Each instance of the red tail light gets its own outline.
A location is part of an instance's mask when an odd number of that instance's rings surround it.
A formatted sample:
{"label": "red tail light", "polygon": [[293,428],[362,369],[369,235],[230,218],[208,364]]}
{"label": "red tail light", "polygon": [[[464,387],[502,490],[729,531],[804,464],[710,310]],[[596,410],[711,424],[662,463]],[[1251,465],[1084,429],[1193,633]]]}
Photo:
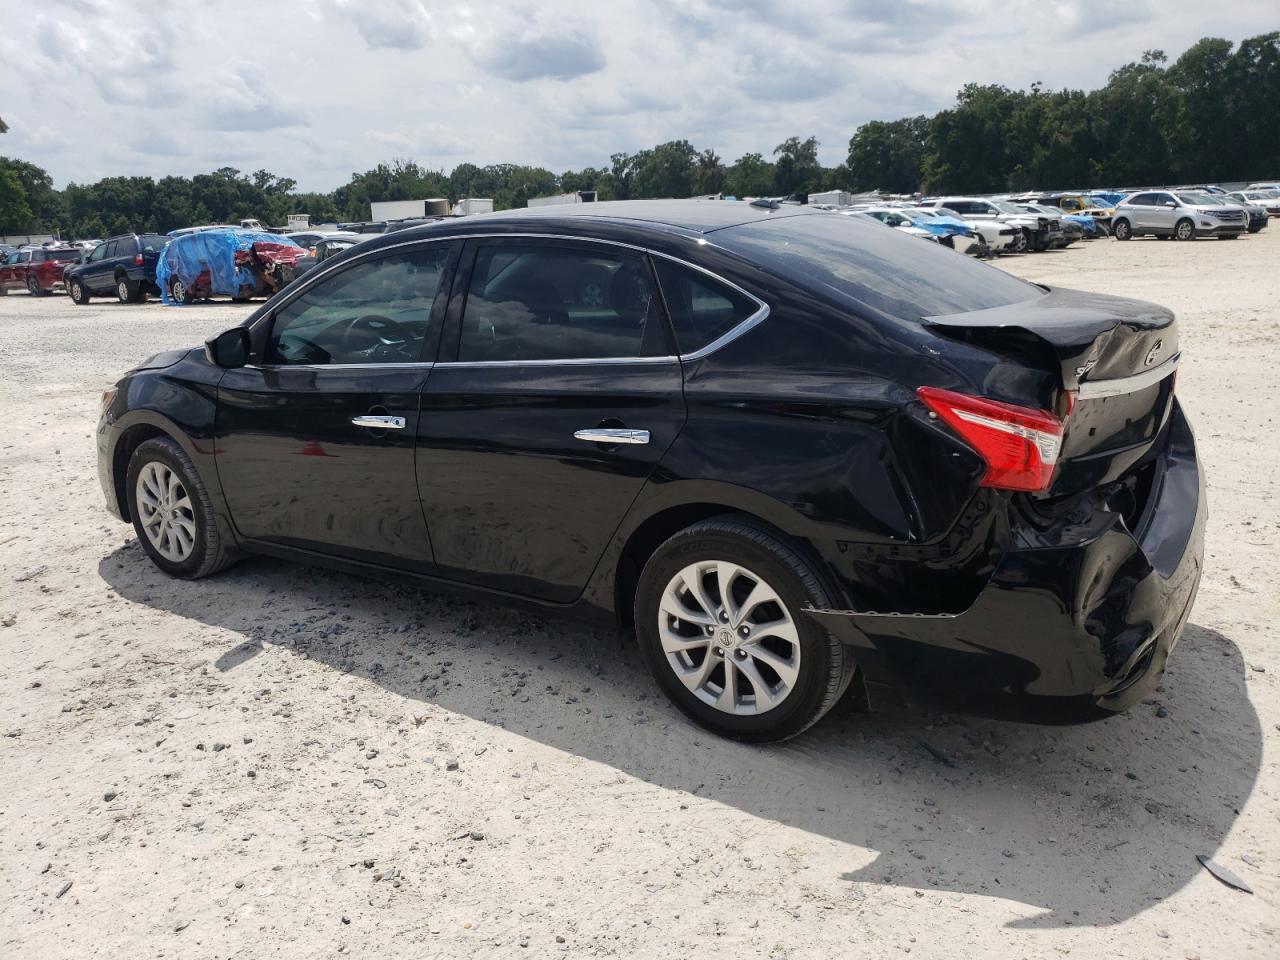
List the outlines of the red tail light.
{"label": "red tail light", "polygon": [[144,259],[143,254],[139,253],[134,256],[134,264],[137,266],[144,266]]}
{"label": "red tail light", "polygon": [[987,471],[981,481],[983,486],[1016,491],[1043,492],[1050,486],[1062,444],[1065,423],[1052,413],[930,387],[922,387],[916,392],[920,400],[977,451],[987,464]]}

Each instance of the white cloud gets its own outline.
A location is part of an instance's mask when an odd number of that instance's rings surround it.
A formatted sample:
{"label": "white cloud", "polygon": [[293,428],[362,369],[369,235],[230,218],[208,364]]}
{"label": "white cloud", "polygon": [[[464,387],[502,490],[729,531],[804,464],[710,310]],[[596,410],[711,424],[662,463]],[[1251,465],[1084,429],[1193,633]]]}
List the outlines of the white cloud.
{"label": "white cloud", "polygon": [[1112,70],[1155,46],[1173,56],[1207,34],[1237,40],[1275,28],[1274,3],[1221,4],[1210,10],[1190,0],[934,0],[650,0],[606,4],[592,0],[301,0],[294,4],[259,4],[247,15],[231,4],[158,4],[141,0],[43,0],[35,16],[7,16],[0,31],[0,113],[13,129],[0,139],[0,154],[21,156],[48,169],[59,184],[114,175],[195,174],[229,164],[294,177],[302,189],[333,189],[357,171],[400,156],[445,169],[460,161],[532,163],[556,170],[608,165],[610,155],[682,137],[730,161],[748,151],[767,154],[787,137],[817,135],[826,164],[842,161],[850,134],[863,122],[942,109],[965,82],[1088,88],[1103,84]]}
{"label": "white cloud", "polygon": [[436,38],[438,33],[432,15],[421,0],[325,0],[320,4],[322,16],[327,13],[354,26],[371,49],[419,50]]}

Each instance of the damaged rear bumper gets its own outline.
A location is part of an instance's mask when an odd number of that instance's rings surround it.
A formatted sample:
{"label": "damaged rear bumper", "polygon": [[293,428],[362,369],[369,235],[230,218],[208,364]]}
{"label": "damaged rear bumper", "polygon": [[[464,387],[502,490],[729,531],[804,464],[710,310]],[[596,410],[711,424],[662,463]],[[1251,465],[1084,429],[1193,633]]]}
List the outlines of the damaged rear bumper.
{"label": "damaged rear bumper", "polygon": [[1088,522],[1035,533],[1005,552],[985,588],[965,612],[945,615],[871,614],[829,610],[809,612],[854,651],[868,683],[892,685],[909,700],[933,702],[974,713],[1041,722],[1069,722],[1099,718],[1131,707],[1156,686],[1189,615],[1201,575],[1207,513],[1203,477],[1189,423],[1175,406],[1168,442],[1157,461],[1147,504],[1132,533],[1119,514],[1098,510]]}

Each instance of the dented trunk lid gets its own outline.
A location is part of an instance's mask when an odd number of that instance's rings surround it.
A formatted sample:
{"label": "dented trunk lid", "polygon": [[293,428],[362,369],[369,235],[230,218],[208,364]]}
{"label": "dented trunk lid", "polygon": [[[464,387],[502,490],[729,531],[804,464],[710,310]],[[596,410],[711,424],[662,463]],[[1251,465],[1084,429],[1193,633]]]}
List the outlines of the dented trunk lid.
{"label": "dented trunk lid", "polygon": [[1059,465],[1049,496],[1068,494],[1115,481],[1145,458],[1158,440],[1172,410],[1174,383],[1179,351],[1175,317],[1167,308],[1142,301],[1056,288],[1036,300],[965,313],[925,318],[925,323],[939,332],[1018,359],[1056,375],[1063,389],[1076,392],[1076,404],[1067,421]]}

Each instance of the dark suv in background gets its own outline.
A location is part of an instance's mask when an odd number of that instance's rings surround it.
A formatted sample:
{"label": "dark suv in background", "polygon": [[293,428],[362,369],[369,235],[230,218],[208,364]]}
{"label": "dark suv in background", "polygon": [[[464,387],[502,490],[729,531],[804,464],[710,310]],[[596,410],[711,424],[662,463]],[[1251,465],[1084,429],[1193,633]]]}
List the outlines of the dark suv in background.
{"label": "dark suv in background", "polygon": [[129,234],[111,238],[100,244],[76,264],[65,271],[65,282],[68,293],[76,304],[86,304],[93,295],[113,294],[123,303],[145,301],[149,294],[161,294],[156,281],[156,263],[169,238],[155,234]]}

